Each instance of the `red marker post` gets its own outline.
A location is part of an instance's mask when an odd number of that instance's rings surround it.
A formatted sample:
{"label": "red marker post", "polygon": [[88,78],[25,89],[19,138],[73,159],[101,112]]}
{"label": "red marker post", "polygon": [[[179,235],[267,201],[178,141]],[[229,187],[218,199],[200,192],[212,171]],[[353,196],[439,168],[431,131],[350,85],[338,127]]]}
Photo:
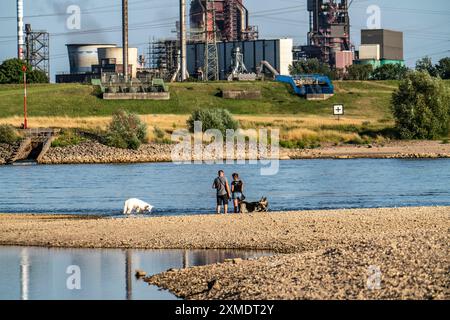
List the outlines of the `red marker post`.
{"label": "red marker post", "polygon": [[27,120],[27,92],[26,77],[27,67],[24,65],[22,68],[23,73],[24,89],[24,124],[24,129],[28,129]]}

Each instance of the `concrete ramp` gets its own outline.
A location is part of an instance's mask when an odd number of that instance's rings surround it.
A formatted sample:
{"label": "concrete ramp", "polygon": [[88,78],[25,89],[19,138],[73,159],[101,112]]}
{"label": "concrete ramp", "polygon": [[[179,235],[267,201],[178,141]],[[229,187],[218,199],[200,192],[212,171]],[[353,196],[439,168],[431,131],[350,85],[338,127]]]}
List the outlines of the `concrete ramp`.
{"label": "concrete ramp", "polygon": [[25,138],[21,140],[20,144],[16,147],[10,157],[6,162],[8,163],[6,164],[11,164],[15,162],[20,160],[27,159],[28,155],[31,153],[32,149],[32,139],[29,137],[25,137]]}
{"label": "concrete ramp", "polygon": [[7,164],[13,164],[19,161],[27,160],[28,161],[34,161],[39,163],[42,158],[51,146],[51,144],[54,140],[59,132],[59,130],[55,129],[29,129],[24,131],[24,137],[17,146],[7,161],[6,160]]}

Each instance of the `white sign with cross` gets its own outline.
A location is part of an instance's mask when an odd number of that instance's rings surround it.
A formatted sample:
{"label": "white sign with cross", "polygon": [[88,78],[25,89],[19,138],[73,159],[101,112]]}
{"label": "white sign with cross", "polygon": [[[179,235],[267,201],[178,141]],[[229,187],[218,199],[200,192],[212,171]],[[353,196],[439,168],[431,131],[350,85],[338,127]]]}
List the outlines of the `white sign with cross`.
{"label": "white sign with cross", "polygon": [[340,116],[344,115],[344,106],[342,105],[334,105],[333,111],[334,109],[334,115],[336,116]]}

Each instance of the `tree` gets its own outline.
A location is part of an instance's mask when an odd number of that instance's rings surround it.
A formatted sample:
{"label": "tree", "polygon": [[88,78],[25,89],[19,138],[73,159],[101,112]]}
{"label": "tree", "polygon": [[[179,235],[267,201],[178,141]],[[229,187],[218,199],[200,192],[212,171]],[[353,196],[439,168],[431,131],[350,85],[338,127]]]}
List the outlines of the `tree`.
{"label": "tree", "polygon": [[19,59],[8,59],[3,62],[0,66],[0,83],[5,84],[17,84],[23,82],[23,78],[22,67],[25,66],[27,67],[27,83],[48,83],[48,78],[44,72],[37,70],[32,70],[31,66],[25,62]]}
{"label": "tree", "polygon": [[349,66],[347,68],[347,74],[346,79],[351,80],[357,80],[364,81],[369,80],[373,71],[373,66],[369,64],[365,65],[361,65],[356,64]]}
{"label": "tree", "polygon": [[308,59],[296,61],[290,68],[290,75],[303,74],[319,74],[326,75],[333,79],[335,78],[335,74],[331,69],[329,65],[321,62],[316,58]]}
{"label": "tree", "polygon": [[396,127],[402,139],[435,139],[443,136],[447,136],[449,132],[450,108],[450,97],[449,90],[441,79],[432,77],[426,72],[411,72],[400,82],[399,87],[393,94],[391,103],[391,107],[396,123]]}
{"label": "tree", "polygon": [[408,68],[399,64],[385,64],[375,69],[372,75],[372,79],[375,80],[399,80],[404,79],[407,74],[410,70]]}
{"label": "tree", "polygon": [[114,112],[113,117],[108,129],[107,138],[106,136],[107,145],[114,147],[125,149],[131,149],[135,150],[139,149],[141,143],[146,142],[147,134],[147,125],[141,121],[138,115],[122,110]]}
{"label": "tree", "polygon": [[437,74],[443,79],[450,79],[450,57],[446,57],[446,58],[441,59],[436,67],[437,71]]}
{"label": "tree", "polygon": [[222,134],[225,139],[226,135],[226,130],[229,129],[233,130],[237,130],[239,126],[239,122],[233,118],[232,114],[228,110],[224,109],[200,109],[192,112],[191,117],[187,120],[187,124],[189,131],[193,133],[195,129],[195,122],[201,122],[202,126],[202,132],[212,129],[219,130]]}
{"label": "tree", "polygon": [[0,143],[10,144],[14,144],[19,138],[19,134],[18,136],[16,129],[14,127],[10,125],[3,124],[1,125],[0,126]]}
{"label": "tree", "polygon": [[437,76],[437,71],[435,66],[433,65],[432,60],[430,57],[424,57],[416,62],[416,71],[425,72],[429,73],[432,76]]}

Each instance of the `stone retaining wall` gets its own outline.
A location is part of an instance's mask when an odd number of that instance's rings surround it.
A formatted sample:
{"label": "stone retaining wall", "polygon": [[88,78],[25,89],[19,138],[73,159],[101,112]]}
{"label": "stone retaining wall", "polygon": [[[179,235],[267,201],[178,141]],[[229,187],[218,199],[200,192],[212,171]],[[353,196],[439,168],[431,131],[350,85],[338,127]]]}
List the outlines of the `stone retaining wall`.
{"label": "stone retaining wall", "polygon": [[[67,164],[110,163],[134,163],[157,162],[172,162],[172,149],[175,145],[161,144],[145,144],[141,146],[139,150],[131,150],[114,148],[106,146],[96,141],[88,140],[78,145],[62,148],[50,148],[47,153],[38,159],[38,162],[42,164]],[[418,146],[414,147],[412,143],[396,147],[385,148],[354,146],[334,147],[302,150],[300,149],[281,149],[279,157],[281,160],[296,159],[319,159],[323,158],[330,159],[373,158],[450,158],[450,145],[440,145],[437,141],[432,148]],[[0,165],[5,164],[12,154],[14,147],[6,144],[0,144]],[[202,159],[213,159],[212,155],[209,157],[206,151]],[[188,156],[189,159],[183,158],[183,161],[198,160]],[[249,154],[245,154],[245,159],[249,158]]]}

